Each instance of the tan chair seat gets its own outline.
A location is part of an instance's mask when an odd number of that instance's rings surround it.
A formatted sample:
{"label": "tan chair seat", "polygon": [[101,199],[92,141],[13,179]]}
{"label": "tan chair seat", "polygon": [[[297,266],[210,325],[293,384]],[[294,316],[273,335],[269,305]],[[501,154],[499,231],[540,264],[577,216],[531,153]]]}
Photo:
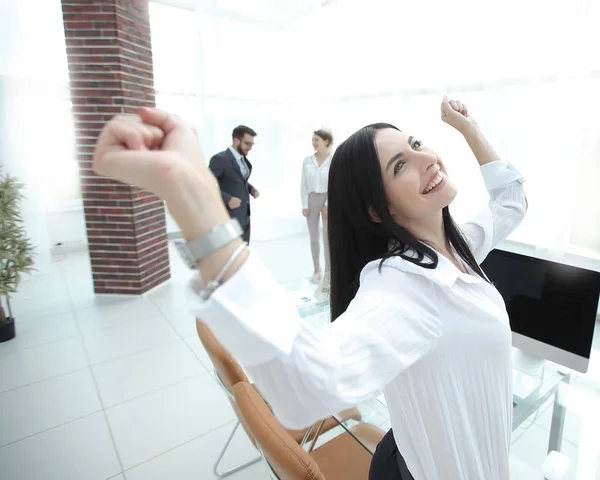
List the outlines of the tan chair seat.
{"label": "tan chair seat", "polygon": [[[280,480],[367,480],[372,456],[350,433],[346,432],[328,441],[308,454],[277,421],[264,400],[253,386],[241,381],[234,388],[235,399],[239,409],[241,421],[256,440],[267,463]],[[370,445],[376,445],[383,437],[385,432],[371,425],[360,424],[349,429],[357,436]]]}
{"label": "tan chair seat", "polygon": [[[367,480],[372,455],[348,433],[344,433],[330,440],[310,453],[311,457],[315,460],[323,475],[328,480]],[[360,424],[350,429],[362,441],[374,449],[386,433],[374,426],[367,424]]]}
{"label": "tan chair seat", "polygon": [[[198,334],[214,366],[219,380],[226,392],[234,410],[249,438],[253,444],[261,444],[261,449],[272,468],[276,470],[282,480],[323,480],[331,478],[320,473],[318,463],[300,445],[306,433],[306,429],[296,430],[286,430],[277,421],[258,391],[248,383],[248,379],[242,368],[220,343],[205,324],[196,320]],[[313,452],[317,456],[327,457],[326,451],[331,449],[333,457],[339,460],[322,459],[327,468],[336,468],[336,462],[340,473],[332,470],[332,479],[367,480],[371,456],[358,442],[346,432],[338,438],[326,443]],[[383,436],[383,432],[378,433],[376,428],[361,423],[352,429],[370,445],[376,445]],[[255,462],[251,461],[222,473],[218,471],[221,460],[230,443],[231,437],[225,445],[214,467],[214,471],[218,478],[223,478]],[[352,420],[361,421],[361,412],[356,407],[339,412],[338,417],[341,422]],[[325,433],[340,425],[331,417],[326,419],[319,433]],[[309,441],[313,439],[318,430],[319,421],[312,429]],[[238,396],[243,400],[243,410],[236,400]],[[230,394],[237,390],[235,401]],[[257,434],[261,437],[257,443]],[[345,450],[345,456],[340,455]]]}
{"label": "tan chair seat", "polygon": [[366,423],[361,423],[350,428],[350,430],[370,452],[374,452],[377,446],[381,441],[386,432],[379,428],[370,424]]}

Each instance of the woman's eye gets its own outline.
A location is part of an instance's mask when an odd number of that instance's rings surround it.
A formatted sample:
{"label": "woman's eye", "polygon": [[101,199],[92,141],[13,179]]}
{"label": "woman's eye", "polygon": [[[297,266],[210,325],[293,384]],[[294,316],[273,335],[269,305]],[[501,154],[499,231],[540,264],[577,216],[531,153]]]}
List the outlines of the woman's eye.
{"label": "woman's eye", "polygon": [[417,140],[413,142],[413,149],[419,150],[422,146],[422,141],[418,140]]}
{"label": "woman's eye", "polygon": [[399,161],[395,166],[393,172],[395,176],[400,170],[403,167],[404,163],[405,162]]}

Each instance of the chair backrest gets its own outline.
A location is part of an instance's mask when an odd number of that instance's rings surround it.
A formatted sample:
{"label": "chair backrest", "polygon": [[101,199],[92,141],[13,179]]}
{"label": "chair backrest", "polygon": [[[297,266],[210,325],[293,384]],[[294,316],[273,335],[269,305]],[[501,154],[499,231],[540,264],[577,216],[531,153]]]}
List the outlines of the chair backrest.
{"label": "chair backrest", "polygon": [[235,400],[239,410],[239,417],[246,430],[253,436],[267,461],[274,472],[280,480],[326,480],[314,459],[294,440],[288,431],[284,429],[276,419],[268,406],[253,385],[245,382],[241,382],[234,386]]}
{"label": "chair backrest", "polygon": [[196,324],[198,335],[215,368],[221,382],[232,395],[233,393],[233,387],[240,382],[250,382],[242,368],[234,358],[217,339],[206,324],[197,318]]}
{"label": "chair backrest", "polygon": [[[233,389],[236,384],[240,382],[250,382],[242,368],[234,358],[217,339],[206,324],[197,318],[196,321],[197,332],[200,339],[214,366],[220,382],[227,391],[229,401],[237,417],[241,420],[239,409],[233,397]],[[242,425],[251,442],[256,445],[255,439],[242,422]]]}

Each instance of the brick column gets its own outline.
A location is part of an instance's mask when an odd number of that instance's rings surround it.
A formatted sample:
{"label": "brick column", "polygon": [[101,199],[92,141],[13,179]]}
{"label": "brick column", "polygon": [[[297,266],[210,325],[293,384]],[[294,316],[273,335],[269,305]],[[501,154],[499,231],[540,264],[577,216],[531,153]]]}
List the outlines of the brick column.
{"label": "brick column", "polygon": [[99,133],[104,123],[116,114],[129,113],[139,106],[154,106],[153,69],[148,8],[148,0],[61,0],[67,51],[77,150],[87,231],[95,293],[140,294],[170,278],[164,204],[153,194],[94,175],[92,168],[92,153]]}

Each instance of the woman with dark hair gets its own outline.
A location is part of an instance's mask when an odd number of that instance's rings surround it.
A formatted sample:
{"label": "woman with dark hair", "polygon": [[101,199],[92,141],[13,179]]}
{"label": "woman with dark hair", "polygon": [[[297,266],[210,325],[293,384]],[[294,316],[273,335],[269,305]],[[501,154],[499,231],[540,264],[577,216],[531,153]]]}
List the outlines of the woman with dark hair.
{"label": "woman with dark hair", "polygon": [[393,426],[379,446],[371,465],[370,479],[463,480],[508,480],[512,407],[511,334],[504,302],[478,266],[490,250],[514,230],[523,218],[527,206],[520,174],[498,157],[463,104],[443,98],[441,119],[464,135],[477,160],[490,195],[489,203],[479,216],[459,228],[454,224],[447,208],[457,193],[439,156],[414,137],[386,124],[375,124],[359,130],[338,147],[330,168],[328,197],[331,255],[331,309],[333,322],[318,330],[303,322],[288,298],[254,253],[250,253],[230,223],[216,180],[206,167],[193,130],[174,117],[155,109],[141,109],[138,116],[120,116],[108,123],[100,137],[94,159],[96,172],[145,188],[163,198],[187,241],[200,273],[189,285],[193,310],[246,369],[284,426],[302,428],[384,391]]}
{"label": "woman with dark hair", "polygon": [[[309,280],[314,283],[318,283],[323,279],[320,264],[320,244],[319,233],[321,216],[323,220],[323,237],[326,278],[329,271],[329,255],[327,237],[327,195],[328,175],[331,162],[331,149],[333,142],[333,137],[331,133],[323,128],[313,132],[312,143],[315,153],[305,158],[302,165],[301,190],[302,214],[306,217],[310,238],[310,244],[314,270]],[[327,289],[329,284],[328,279],[324,278],[323,288]]]}

